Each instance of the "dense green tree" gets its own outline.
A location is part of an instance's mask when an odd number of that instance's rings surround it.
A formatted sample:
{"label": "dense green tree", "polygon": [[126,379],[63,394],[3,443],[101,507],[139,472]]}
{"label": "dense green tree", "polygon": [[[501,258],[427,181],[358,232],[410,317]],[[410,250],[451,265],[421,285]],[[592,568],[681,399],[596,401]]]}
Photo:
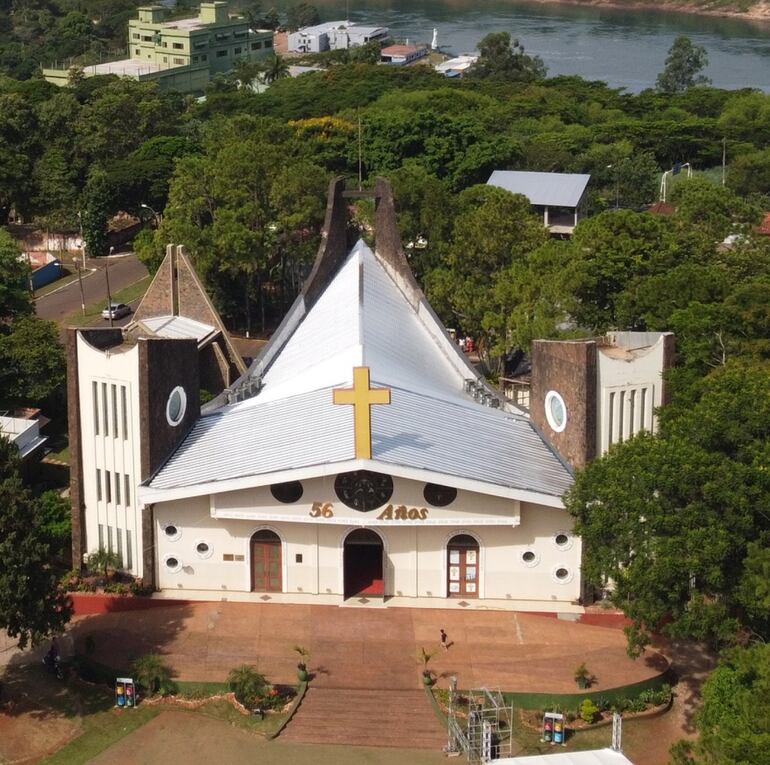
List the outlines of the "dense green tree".
{"label": "dense green tree", "polygon": [[44,541],[48,544],[52,555],[68,558],[70,554],[71,540],[71,505],[69,499],[61,496],[56,490],[49,490],[42,493],[37,500],[40,513],[41,530],[44,535]]}
{"label": "dense green tree", "polygon": [[68,598],[58,583],[58,577],[51,567],[46,515],[24,486],[19,475],[20,464],[16,447],[0,437],[0,554],[4,563],[0,568],[0,627],[23,648],[29,644],[36,645],[49,636],[63,630],[71,615],[71,606]]}
{"label": "dense green tree", "polygon": [[10,324],[7,332],[0,332],[0,400],[15,400],[31,403],[39,403],[55,394],[64,383],[66,366],[63,348],[58,337],[58,327],[54,322],[42,320],[34,316],[24,316],[16,319]]}
{"label": "dense green tree", "polygon": [[289,76],[289,67],[287,61],[281,56],[276,54],[263,63],[262,72],[262,76],[266,84],[273,84],[279,80]]}
{"label": "dense green tree", "polygon": [[306,2],[301,2],[287,7],[287,26],[290,31],[294,31],[301,28],[319,24],[321,20],[318,10],[314,5]]}
{"label": "dense green tree", "polygon": [[30,269],[28,264],[22,258],[20,249],[15,240],[4,229],[0,229],[0,324],[8,322],[18,316],[22,316],[31,313],[32,309],[31,297],[29,291],[29,281]]}
{"label": "dense green tree", "polygon": [[728,166],[727,181],[729,188],[739,195],[757,194],[766,195],[770,194],[770,148],[761,151],[751,152],[738,157]]}
{"label": "dense green tree", "polygon": [[666,93],[674,93],[684,91],[694,86],[707,84],[711,81],[700,73],[708,64],[708,57],[704,46],[695,45],[687,36],[678,36],[674,41],[667,55],[664,69],[657,78],[657,88]]}
{"label": "dense green tree", "polygon": [[91,171],[88,182],[84,190],[81,201],[81,222],[86,253],[90,257],[100,257],[108,254],[108,224],[112,202],[110,195],[110,188],[106,173],[102,169],[97,167]]}
{"label": "dense green tree", "polygon": [[524,48],[516,38],[512,41],[509,32],[494,32],[485,36],[479,43],[479,58],[468,71],[468,76],[472,78],[520,81],[531,81],[545,78],[547,70],[540,57],[526,54]]}

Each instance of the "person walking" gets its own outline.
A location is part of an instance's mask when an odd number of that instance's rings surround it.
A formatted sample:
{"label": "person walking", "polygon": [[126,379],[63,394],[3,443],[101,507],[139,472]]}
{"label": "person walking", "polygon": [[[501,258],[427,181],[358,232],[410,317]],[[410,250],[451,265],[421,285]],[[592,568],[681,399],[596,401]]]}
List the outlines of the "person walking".
{"label": "person walking", "polygon": [[442,627],[440,630],[440,639],[442,648],[447,651],[449,646],[447,640],[447,634]]}

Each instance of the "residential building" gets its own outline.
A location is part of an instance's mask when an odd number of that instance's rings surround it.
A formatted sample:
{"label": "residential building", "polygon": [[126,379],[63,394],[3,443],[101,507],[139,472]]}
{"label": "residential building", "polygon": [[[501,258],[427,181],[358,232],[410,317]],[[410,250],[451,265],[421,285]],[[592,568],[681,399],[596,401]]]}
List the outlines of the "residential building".
{"label": "residential building", "polygon": [[590,175],[584,174],[538,172],[522,171],[503,171],[497,170],[492,173],[487,183],[527,197],[537,213],[542,215],[544,225],[553,236],[570,236],[578,222],[580,212]]}
{"label": "residential building", "polygon": [[[227,2],[217,0],[200,4],[198,17],[166,20],[167,10],[161,6],[147,6],[138,8],[138,18],[129,21],[128,30],[129,58],[86,67],[83,72],[87,76],[113,74],[143,81],[157,81],[161,89],[188,92],[202,91],[215,74],[230,71],[239,59],[257,59],[272,55],[274,33],[270,30],[251,30],[246,19],[230,16]],[[67,85],[69,74],[68,69],[43,69],[44,78],[59,85]]]}
{"label": "residential building", "polygon": [[5,438],[17,448],[20,459],[24,462],[29,461],[40,455],[42,448],[48,440],[47,436],[41,434],[39,430],[49,422],[48,418],[42,416],[39,409],[24,409],[11,412],[0,412],[0,438]]}
{"label": "residential building", "polygon": [[387,46],[381,49],[381,62],[396,65],[405,65],[424,57],[427,55],[428,51],[427,47],[408,44],[398,44]]}
{"label": "residential building", "polygon": [[462,55],[448,59],[434,66],[436,71],[448,77],[454,77],[463,76],[467,71],[478,59],[478,54],[462,54]]}
{"label": "residential building", "polygon": [[347,49],[364,45],[372,41],[382,41],[388,37],[389,31],[387,27],[366,26],[347,21],[332,21],[309,27],[302,28],[288,35],[288,51],[302,53],[317,53],[329,50],[338,50]]}

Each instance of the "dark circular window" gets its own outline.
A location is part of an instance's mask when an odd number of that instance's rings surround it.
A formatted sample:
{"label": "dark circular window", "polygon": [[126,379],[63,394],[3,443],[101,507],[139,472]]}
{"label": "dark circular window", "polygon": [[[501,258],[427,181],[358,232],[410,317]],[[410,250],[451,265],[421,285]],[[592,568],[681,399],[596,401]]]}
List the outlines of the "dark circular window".
{"label": "dark circular window", "polygon": [[457,498],[457,489],[453,487],[442,486],[438,484],[429,483],[424,486],[423,496],[426,502],[431,505],[437,507],[445,507],[452,503]]}
{"label": "dark circular window", "polygon": [[337,475],[334,486],[336,495],[346,506],[361,512],[366,512],[376,509],[389,501],[393,493],[393,479],[388,475],[362,470]]}
{"label": "dark circular window", "polygon": [[555,542],[558,546],[562,547],[568,544],[570,538],[565,534],[561,533],[556,535]]}
{"label": "dark circular window", "polygon": [[196,551],[201,554],[206,554],[209,550],[209,545],[204,542],[200,542],[202,543],[198,543],[196,547]]}
{"label": "dark circular window", "polygon": [[531,551],[527,551],[523,553],[522,558],[524,562],[530,563],[534,561],[535,561],[536,557],[535,553]]}
{"label": "dark circular window", "polygon": [[178,534],[178,530],[176,526],[172,525],[167,525],[164,530],[166,535],[169,537],[176,537]]}
{"label": "dark circular window", "polygon": [[569,572],[568,569],[561,567],[556,570],[555,574],[558,579],[565,579],[569,576]]}
{"label": "dark circular window", "polygon": [[289,481],[291,482],[280,483],[271,485],[270,490],[275,499],[282,503],[293,503],[299,501],[303,494],[303,485],[298,481]]}
{"label": "dark circular window", "polygon": [[166,565],[167,567],[172,569],[176,569],[179,565],[178,559],[177,559],[173,557],[168,557],[166,560]]}

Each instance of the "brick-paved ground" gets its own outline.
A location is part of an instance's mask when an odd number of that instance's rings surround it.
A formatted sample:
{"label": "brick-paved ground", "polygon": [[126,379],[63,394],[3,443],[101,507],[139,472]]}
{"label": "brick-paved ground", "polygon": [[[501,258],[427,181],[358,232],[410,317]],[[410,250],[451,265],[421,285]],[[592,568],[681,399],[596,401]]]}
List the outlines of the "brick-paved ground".
{"label": "brick-paved ground", "polygon": [[[231,668],[244,663],[255,664],[273,682],[293,682],[296,660],[291,648],[299,643],[311,651],[310,665],[316,688],[420,688],[420,669],[415,658],[419,647],[438,651],[431,665],[440,676],[457,675],[460,688],[487,686],[513,691],[567,693],[576,692],[572,672],[583,661],[596,677],[595,691],[647,679],[665,669],[665,661],[656,653],[634,662],[625,654],[625,636],[620,630],[507,611],[495,612],[398,608],[340,608],[336,606],[193,602],[141,611],[109,613],[78,618],[71,631],[80,642],[87,633],[95,637],[95,659],[123,670],[135,656],[152,651],[163,653],[179,679],[222,682]],[[446,652],[439,650],[439,629],[446,629],[452,647]]]}

